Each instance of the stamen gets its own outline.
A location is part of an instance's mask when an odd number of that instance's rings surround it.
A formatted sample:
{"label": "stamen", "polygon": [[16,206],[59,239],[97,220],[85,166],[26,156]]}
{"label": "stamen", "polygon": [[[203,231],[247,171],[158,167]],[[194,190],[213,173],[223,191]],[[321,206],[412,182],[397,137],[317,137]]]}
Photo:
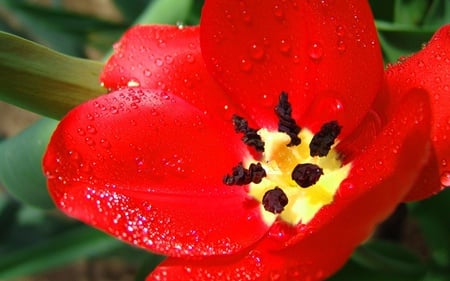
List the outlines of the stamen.
{"label": "stamen", "polygon": [[292,113],[292,109],[291,105],[288,100],[288,94],[285,92],[281,92],[278,105],[275,107],[275,111],[279,119],[278,127],[278,131],[288,134],[292,141],[287,145],[290,146],[298,145],[302,142],[298,136],[301,129],[296,123],[294,119],[293,119],[291,115]]}
{"label": "stamen", "polygon": [[232,175],[228,175],[224,176],[223,181],[226,185],[246,185],[252,182],[257,184],[261,182],[266,175],[266,173],[260,163],[254,164],[250,164],[249,169],[245,169],[241,162],[237,166],[233,167],[232,171]]}
{"label": "stamen", "polygon": [[243,142],[248,145],[253,146],[256,150],[260,152],[264,152],[264,143],[261,138],[257,133],[257,130],[256,130],[252,128],[248,127],[248,122],[243,118],[237,115],[233,115],[232,119],[234,125],[235,131],[239,133],[239,132],[245,134],[242,138]]}
{"label": "stamen", "polygon": [[288,199],[286,195],[283,191],[283,190],[278,187],[275,187],[274,189],[267,191],[264,195],[262,199],[262,203],[264,207],[265,210],[275,214],[277,214],[281,213],[284,209],[284,208],[288,203]]}
{"label": "stamen", "polygon": [[308,163],[304,164],[298,164],[294,169],[292,172],[291,178],[300,186],[304,188],[309,187],[315,184],[323,174],[323,169],[318,166],[314,164],[311,164]]}
{"label": "stamen", "polygon": [[341,126],[335,121],[330,121],[332,122],[325,123],[317,134],[315,134],[309,146],[310,150],[311,157],[318,156],[322,157],[327,155],[335,141],[336,137],[338,136],[341,131]]}

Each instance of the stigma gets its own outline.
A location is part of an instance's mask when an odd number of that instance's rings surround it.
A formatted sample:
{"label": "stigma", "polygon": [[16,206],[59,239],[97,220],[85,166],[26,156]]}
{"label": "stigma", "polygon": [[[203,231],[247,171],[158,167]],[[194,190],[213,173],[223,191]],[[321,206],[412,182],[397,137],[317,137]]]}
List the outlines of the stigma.
{"label": "stigma", "polygon": [[337,121],[331,121],[324,124],[319,131],[314,134],[307,128],[301,128],[292,117],[292,107],[288,100],[288,94],[284,92],[280,96],[279,103],[274,109],[279,121],[277,132],[266,128],[255,129],[249,127],[246,120],[238,116],[233,116],[235,131],[243,134],[242,139],[244,143],[257,149],[261,154],[258,159],[249,156],[232,169],[232,174],[224,177],[223,182],[228,185],[243,185],[248,186],[248,194],[260,203],[261,216],[267,224],[271,224],[274,220],[280,219],[292,225],[305,224],[311,221],[321,208],[332,203],[336,193],[341,183],[348,175],[352,164],[342,165],[338,151],[335,149],[341,129]]}

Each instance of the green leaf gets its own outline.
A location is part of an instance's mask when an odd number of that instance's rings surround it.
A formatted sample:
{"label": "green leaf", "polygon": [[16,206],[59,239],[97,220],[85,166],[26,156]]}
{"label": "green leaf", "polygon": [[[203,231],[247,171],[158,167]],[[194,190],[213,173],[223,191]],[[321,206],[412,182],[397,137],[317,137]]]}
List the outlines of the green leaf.
{"label": "green leaf", "polygon": [[0,32],[0,99],[43,115],[58,119],[64,115],[76,105],[105,93],[104,89],[100,85],[98,78],[103,66],[102,63],[66,56],[32,42],[7,33]]}
{"label": "green leaf", "polygon": [[326,280],[329,281],[356,281],[360,280],[367,281],[422,281],[422,276],[417,276],[413,277],[409,275],[402,275],[372,270],[365,267],[357,263],[353,260],[349,260],[345,266],[338,272],[333,276]]}
{"label": "green leaf", "polygon": [[357,248],[352,256],[352,260],[364,267],[375,271],[399,275],[412,276],[423,276],[426,270],[425,266],[417,256],[399,244],[379,240],[381,241],[371,241]]}
{"label": "green leaf", "polygon": [[5,10],[21,23],[21,31],[25,36],[63,53],[80,57],[85,55],[85,48],[89,34],[93,32],[118,29],[123,30],[127,27],[122,23],[118,23],[105,20],[93,16],[81,14],[58,7],[59,5],[45,6],[41,4],[30,3],[30,1],[16,0],[0,0],[4,4]]}
{"label": "green leaf", "polygon": [[426,12],[431,1],[427,0],[395,0],[394,22],[399,23],[419,26],[422,22],[422,20]]}
{"label": "green leaf", "polygon": [[143,12],[137,20],[136,23],[150,23],[169,24],[184,23],[184,21],[188,19],[189,15],[193,2],[193,0],[153,0],[146,10]]}
{"label": "green leaf", "polygon": [[376,281],[417,281],[422,280],[426,273],[427,268],[420,259],[405,248],[398,244],[384,241],[371,241],[356,249],[352,257],[342,269],[334,276],[329,279],[329,281],[344,281],[353,280]]}
{"label": "green leaf", "polygon": [[122,243],[107,235],[99,231],[83,225],[79,225],[78,227],[74,227],[57,235],[40,240],[37,244],[11,252],[6,255],[2,254],[0,258],[0,279],[4,279],[13,278],[43,271],[56,266],[60,266],[77,259],[101,254],[115,249],[121,247]]}
{"label": "green leaf", "polygon": [[409,55],[420,50],[423,44],[429,41],[436,29],[433,27],[425,27],[421,28],[413,27],[408,25],[391,23],[382,21],[376,21],[377,28],[379,32],[379,37],[382,47],[382,49],[388,62],[396,62],[400,57]]}
{"label": "green leaf", "polygon": [[47,208],[54,207],[46,188],[46,180],[42,173],[41,166],[42,156],[50,137],[50,133],[54,130],[57,122],[49,119],[45,119],[38,122],[17,136],[0,142],[0,180],[6,188],[8,192],[21,201],[40,208]]}
{"label": "green leaf", "polygon": [[113,0],[113,2],[116,6],[121,12],[123,16],[127,19],[128,22],[132,23],[141,13],[146,7],[147,5],[153,1],[154,0],[133,0],[135,1],[131,2],[128,0]]}
{"label": "green leaf", "polygon": [[418,202],[414,204],[410,205],[411,212],[418,222],[428,245],[430,253],[435,263],[440,266],[445,267],[450,271],[450,212],[448,212],[448,206],[450,202],[450,189],[446,189],[439,194],[434,196],[429,199]]}

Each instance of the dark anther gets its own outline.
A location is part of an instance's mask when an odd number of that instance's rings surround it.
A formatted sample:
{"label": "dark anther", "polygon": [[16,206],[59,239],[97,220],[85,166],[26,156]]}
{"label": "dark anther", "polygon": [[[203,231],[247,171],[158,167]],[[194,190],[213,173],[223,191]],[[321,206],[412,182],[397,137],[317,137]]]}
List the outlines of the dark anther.
{"label": "dark anther", "polygon": [[232,171],[232,175],[228,175],[224,176],[223,181],[226,185],[245,185],[251,183],[251,182],[256,183],[260,183],[266,175],[264,168],[262,167],[260,163],[254,164],[250,164],[249,169],[245,169],[240,162],[237,166],[233,167]]}
{"label": "dark anther", "polygon": [[262,202],[263,205],[265,210],[275,214],[277,214],[281,213],[284,209],[284,208],[288,203],[288,199],[286,195],[283,191],[283,190],[278,187],[275,187],[275,188],[266,192],[263,197]]}
{"label": "dark anther", "polygon": [[243,142],[248,145],[253,147],[258,151],[263,152],[264,150],[264,143],[261,138],[260,135],[257,134],[257,130],[253,129],[248,126],[248,122],[243,118],[237,115],[233,115],[232,119],[233,121],[234,127],[236,132],[243,133],[244,135],[242,138]]}
{"label": "dark anther", "polygon": [[338,136],[341,131],[341,127],[336,121],[332,121],[324,124],[321,128],[319,132],[315,134],[309,146],[310,150],[310,154],[313,158],[313,156],[318,156],[322,157],[327,155],[335,141],[336,137]]}
{"label": "dark anther", "polygon": [[298,164],[294,169],[292,172],[291,177],[298,185],[304,188],[309,187],[315,184],[323,174],[323,169],[318,166],[314,164],[310,164],[306,163],[307,164]]}
{"label": "dark anther", "polygon": [[278,127],[278,131],[288,134],[292,141],[287,146],[300,145],[301,141],[298,135],[301,129],[296,123],[294,119],[293,119],[291,115],[292,113],[292,109],[291,105],[288,100],[288,94],[285,92],[281,92],[278,105],[275,107],[275,111],[279,119]]}

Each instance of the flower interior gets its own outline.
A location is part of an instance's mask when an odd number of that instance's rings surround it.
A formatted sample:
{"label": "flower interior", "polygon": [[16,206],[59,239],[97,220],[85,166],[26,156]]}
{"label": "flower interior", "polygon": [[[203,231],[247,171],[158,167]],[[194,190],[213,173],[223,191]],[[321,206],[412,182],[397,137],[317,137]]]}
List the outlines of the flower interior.
{"label": "flower interior", "polygon": [[331,203],[341,183],[349,175],[351,164],[342,165],[338,151],[335,149],[341,128],[336,121],[331,121],[323,125],[319,132],[313,134],[308,128],[300,128],[291,116],[292,109],[287,94],[283,92],[275,111],[279,119],[278,131],[273,131],[263,128],[257,130],[248,127],[247,121],[238,116],[234,116],[233,120],[236,132],[245,134],[242,139],[247,145],[254,147],[260,153],[260,159],[249,157],[232,169],[232,175],[226,175],[223,180],[226,185],[248,185],[248,194],[261,203],[262,216],[268,225],[278,218],[292,225],[306,224],[312,220],[321,208]]}

